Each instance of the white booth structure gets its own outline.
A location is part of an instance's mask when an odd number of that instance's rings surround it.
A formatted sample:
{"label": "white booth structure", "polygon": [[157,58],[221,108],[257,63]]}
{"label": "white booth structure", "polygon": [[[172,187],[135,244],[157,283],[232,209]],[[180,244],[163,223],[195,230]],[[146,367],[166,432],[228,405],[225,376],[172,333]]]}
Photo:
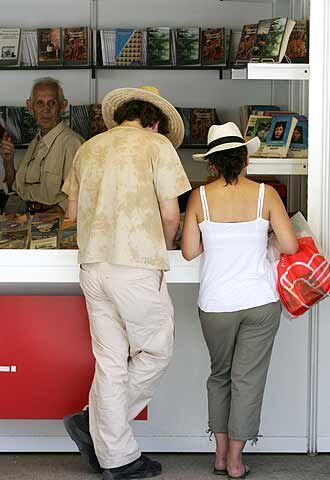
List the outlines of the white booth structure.
{"label": "white booth structure", "polygon": [[[239,106],[246,104],[286,104],[293,111],[309,116],[309,160],[277,159],[254,159],[248,168],[251,175],[285,177],[289,187],[288,201],[291,211],[299,208],[307,212],[309,222],[326,253],[330,255],[330,33],[330,3],[326,0],[169,0],[161,3],[154,0],[71,0],[70,5],[64,0],[51,3],[38,0],[2,0],[1,25],[27,27],[89,25],[93,28],[160,25],[174,27],[193,25],[208,26],[227,26],[233,29],[236,42],[242,25],[270,17],[310,18],[310,65],[264,64],[249,66],[246,79],[219,78],[216,70],[190,69],[108,69],[0,70],[0,104],[23,105],[34,79],[46,75],[61,79],[66,96],[73,105],[100,102],[107,91],[122,86],[156,85],[165,97],[177,106],[216,107],[221,121],[239,121]],[[76,385],[74,375],[67,376],[71,366],[65,352],[75,355],[76,345],[85,345],[88,339],[86,314],[81,320],[85,341],[79,331],[79,315],[71,329],[70,299],[80,295],[75,251],[0,250],[0,310],[2,330],[0,337],[0,382],[2,397],[9,399],[0,410],[0,452],[45,451],[75,451],[75,446],[67,436],[61,421],[52,411],[54,398],[72,396]],[[330,337],[330,301],[325,301],[300,318],[292,321],[283,319],[275,344],[266,388],[259,442],[256,446],[246,446],[249,452],[330,452],[330,391],[329,382],[330,358],[328,345]],[[176,313],[176,346],[173,360],[154,398],[148,407],[146,418],[133,423],[141,448],[146,451],[205,452],[214,450],[214,443],[210,442],[207,433],[206,379],[209,373],[208,353],[203,340],[196,307],[199,273],[199,258],[188,264],[178,250],[170,254],[171,271],[166,274]],[[199,181],[206,178],[205,165],[191,161],[191,150],[179,150],[183,164],[192,180]],[[60,301],[65,306],[59,310],[66,318],[59,319],[54,313]],[[73,380],[62,392],[62,376]],[[38,311],[38,321],[27,309],[29,304]],[[73,306],[82,312],[82,300],[79,296],[79,303]],[[88,391],[89,371],[84,388]],[[83,358],[83,352],[77,351],[77,358]]]}

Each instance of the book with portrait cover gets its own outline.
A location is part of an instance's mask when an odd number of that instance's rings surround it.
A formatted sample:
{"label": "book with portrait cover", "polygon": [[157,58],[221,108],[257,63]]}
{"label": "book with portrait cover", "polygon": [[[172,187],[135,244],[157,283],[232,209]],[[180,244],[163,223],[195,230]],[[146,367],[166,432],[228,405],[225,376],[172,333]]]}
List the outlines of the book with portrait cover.
{"label": "book with portrait cover", "polygon": [[38,65],[62,65],[63,61],[62,49],[61,34],[61,28],[60,27],[56,28],[41,28],[37,30],[38,40]]}
{"label": "book with portrait cover", "polygon": [[285,55],[290,36],[296,22],[285,17],[281,17],[279,18],[263,20],[259,22],[254,42],[251,53],[251,62],[281,62]]}
{"label": "book with portrait cover", "polygon": [[202,30],[202,65],[206,66],[210,65],[219,66],[225,66],[227,57],[226,50],[226,39],[225,30],[224,26],[219,28],[210,28]]}
{"label": "book with portrait cover", "polygon": [[200,65],[201,61],[201,27],[182,27],[176,29],[176,65]]}
{"label": "book with portrait cover", "polygon": [[162,65],[166,66],[172,64],[172,42],[171,29],[168,27],[151,27],[147,29],[147,65]]}
{"label": "book with portrait cover", "polygon": [[20,57],[21,30],[20,28],[5,28],[1,27],[0,30],[0,67],[5,65],[10,66],[15,66],[19,65]]}
{"label": "book with portrait cover", "polygon": [[248,63],[250,60],[252,55],[251,54],[252,48],[256,34],[258,24],[247,24],[249,25],[244,25],[241,36],[239,45],[236,56],[235,63],[239,64],[242,63]]}
{"label": "book with portrait cover", "polygon": [[298,122],[297,118],[293,115],[280,115],[272,117],[272,122],[266,140],[266,146],[264,150],[265,156],[270,157],[279,157],[283,158],[287,157],[288,152],[291,142],[293,133],[296,126]]}
{"label": "book with portrait cover", "polygon": [[117,28],[115,35],[115,64],[124,66],[133,65],[141,65],[142,61],[142,32],[140,29],[130,28]]}
{"label": "book with portrait cover", "polygon": [[297,20],[289,40],[286,55],[291,63],[309,63],[309,20]]}
{"label": "book with portrait cover", "polygon": [[290,145],[288,153],[288,157],[297,158],[308,158],[308,120],[305,116],[297,115],[296,117],[298,122],[294,129],[292,136]]}
{"label": "book with portrait cover", "polygon": [[271,126],[272,121],[272,117],[268,116],[258,115],[250,115],[247,127],[245,133],[244,138],[246,142],[257,136],[260,140],[261,144],[259,150],[253,156],[264,157],[264,150],[266,146],[266,139]]}
{"label": "book with portrait cover", "polygon": [[67,28],[69,27],[63,29],[64,57],[64,65],[89,65],[90,61],[90,31],[88,27],[77,27]]}

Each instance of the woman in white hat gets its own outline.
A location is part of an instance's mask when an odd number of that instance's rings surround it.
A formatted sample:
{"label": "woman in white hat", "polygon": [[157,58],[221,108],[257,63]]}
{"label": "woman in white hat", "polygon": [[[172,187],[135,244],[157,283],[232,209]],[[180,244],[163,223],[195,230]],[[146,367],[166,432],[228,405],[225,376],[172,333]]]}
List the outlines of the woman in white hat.
{"label": "woman in white hat", "polygon": [[247,440],[256,438],[258,434],[263,393],[273,344],[280,320],[281,309],[269,262],[266,257],[269,228],[274,230],[280,251],[291,254],[297,251],[297,241],[282,201],[274,189],[246,178],[246,171],[249,155],[255,153],[261,144],[258,138],[245,142],[237,126],[232,122],[222,125],[213,125],[208,132],[208,149],[205,154],[195,155],[207,159],[210,167],[217,179],[211,183],[192,192],[188,203],[182,237],[182,252],[187,261],[203,254],[198,305],[203,334],[209,350],[211,363],[211,374],[207,382],[209,414],[209,428],[216,436],[216,451],[214,474],[227,475],[231,478],[245,478],[250,469],[243,463],[242,452]]}

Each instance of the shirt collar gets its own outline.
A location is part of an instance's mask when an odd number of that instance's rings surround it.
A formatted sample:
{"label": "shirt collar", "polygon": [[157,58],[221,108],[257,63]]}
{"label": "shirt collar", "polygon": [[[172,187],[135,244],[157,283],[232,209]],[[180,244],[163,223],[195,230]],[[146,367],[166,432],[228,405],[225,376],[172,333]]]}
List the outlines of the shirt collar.
{"label": "shirt collar", "polygon": [[40,130],[37,135],[38,141],[42,141],[46,146],[48,149],[52,144],[53,142],[59,134],[63,131],[66,126],[65,122],[63,120],[57,124],[53,129],[49,131],[46,135],[42,136],[41,135]]}

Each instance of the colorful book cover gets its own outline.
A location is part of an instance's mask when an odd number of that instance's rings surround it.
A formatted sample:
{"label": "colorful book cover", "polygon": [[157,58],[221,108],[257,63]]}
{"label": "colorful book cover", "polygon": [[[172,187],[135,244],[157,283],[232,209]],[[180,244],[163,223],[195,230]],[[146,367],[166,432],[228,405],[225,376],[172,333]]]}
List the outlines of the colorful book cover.
{"label": "colorful book cover", "polygon": [[27,248],[28,238],[28,230],[10,230],[6,231],[0,232],[0,249],[23,249]]}
{"label": "colorful book cover", "polygon": [[115,63],[118,65],[141,65],[142,49],[142,34],[141,30],[130,28],[132,29],[116,28],[115,43]]}
{"label": "colorful book cover", "polygon": [[83,65],[89,65],[89,31],[88,27],[74,27],[72,28],[64,28],[64,64]]}
{"label": "colorful book cover", "polygon": [[266,143],[265,154],[270,157],[286,157],[288,152],[294,130],[297,124],[298,120],[293,116],[282,116],[280,115],[272,117],[272,122],[266,139]]}
{"label": "colorful book cover", "polygon": [[287,17],[283,17],[281,18],[277,18],[272,21],[269,32],[267,38],[267,43],[264,48],[262,55],[262,59],[266,61],[268,60],[277,62],[279,59],[282,44],[287,23]]}
{"label": "colorful book cover", "polygon": [[249,24],[244,26],[242,32],[240,41],[236,56],[236,63],[247,63],[250,61],[252,54],[252,48],[257,31],[257,24]]}
{"label": "colorful book cover", "polygon": [[26,214],[11,213],[7,213],[2,216],[0,222],[0,230],[1,232],[6,231],[14,231],[27,230],[29,227],[29,221]]}
{"label": "colorful book cover", "polygon": [[309,63],[309,20],[297,20],[293,30],[290,37],[287,49],[286,54],[292,63]]}
{"label": "colorful book cover", "polygon": [[62,57],[61,34],[61,28],[46,28],[42,29],[38,29],[38,65],[62,65]]}
{"label": "colorful book cover", "polygon": [[198,27],[183,27],[181,28],[177,28],[176,33],[176,61],[177,65],[199,65],[201,61],[201,29]]}
{"label": "colorful book cover", "polygon": [[250,115],[249,119],[245,134],[245,140],[247,141],[257,136],[259,137],[261,143],[260,147],[254,156],[263,157],[264,155],[264,150],[266,146],[266,141],[271,125],[272,121],[272,117],[263,116],[257,115]]}
{"label": "colorful book cover", "polygon": [[12,65],[14,66],[19,64],[19,55],[21,35],[21,28],[0,28],[0,65]]}
{"label": "colorful book cover", "polygon": [[221,27],[222,28],[210,28],[202,31],[202,64],[206,66],[208,65],[225,66],[226,64],[226,47],[225,28]]}
{"label": "colorful book cover", "polygon": [[55,213],[41,213],[33,215],[31,225],[31,236],[30,247],[31,249],[48,248],[57,248],[57,244],[58,234],[60,222],[60,218],[59,214]]}
{"label": "colorful book cover", "polygon": [[171,29],[168,27],[153,27],[147,29],[147,61],[148,65],[171,65],[172,58],[171,57]]}
{"label": "colorful book cover", "polygon": [[70,221],[69,219],[65,218],[62,223],[60,230],[60,248],[63,249],[78,249],[77,240],[77,223],[75,222]]}
{"label": "colorful book cover", "polygon": [[263,53],[268,41],[268,36],[273,20],[274,19],[269,19],[265,20],[261,20],[258,24],[257,30],[252,48],[251,53],[251,61],[260,61],[263,56]]}
{"label": "colorful book cover", "polygon": [[294,158],[308,158],[308,119],[304,116],[296,116],[298,122],[294,129],[292,136],[290,145],[288,153],[288,156]]}
{"label": "colorful book cover", "polygon": [[23,144],[23,133],[24,115],[25,107],[20,107],[8,106],[6,113],[6,120],[7,130],[12,140],[15,145],[19,145]]}

